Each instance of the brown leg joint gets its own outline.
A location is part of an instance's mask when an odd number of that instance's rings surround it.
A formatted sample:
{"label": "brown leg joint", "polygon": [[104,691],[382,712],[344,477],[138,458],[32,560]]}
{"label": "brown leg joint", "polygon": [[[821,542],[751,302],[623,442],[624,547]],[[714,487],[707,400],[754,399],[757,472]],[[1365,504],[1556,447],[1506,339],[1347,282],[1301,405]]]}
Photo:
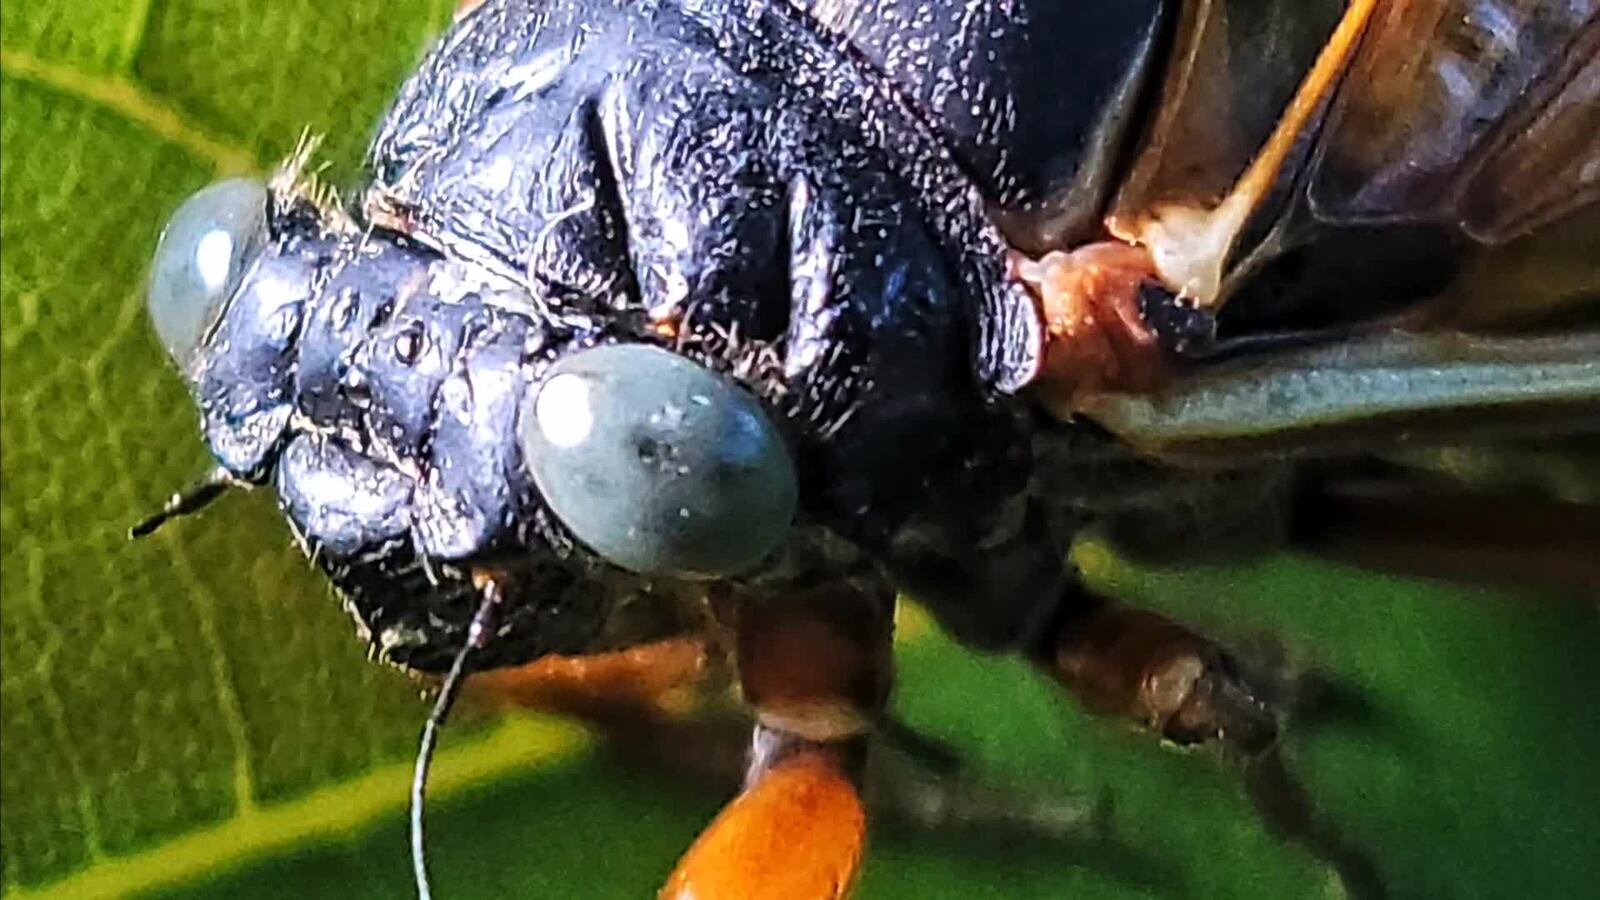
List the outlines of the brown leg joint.
{"label": "brown leg joint", "polygon": [[1094,711],[1127,717],[1180,745],[1221,739],[1250,753],[1262,750],[1276,738],[1277,724],[1272,712],[1240,674],[1231,658],[1214,644],[1158,614],[1106,604],[1066,621],[1039,662],[1059,681]]}

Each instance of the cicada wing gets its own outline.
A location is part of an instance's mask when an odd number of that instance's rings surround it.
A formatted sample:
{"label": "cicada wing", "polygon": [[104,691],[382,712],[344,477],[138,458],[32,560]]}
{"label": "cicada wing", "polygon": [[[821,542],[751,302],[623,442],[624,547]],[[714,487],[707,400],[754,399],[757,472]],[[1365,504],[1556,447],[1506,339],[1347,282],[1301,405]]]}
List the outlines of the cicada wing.
{"label": "cicada wing", "polygon": [[1485,245],[1461,270],[1436,307],[1437,320],[1464,327],[1496,326],[1548,319],[1555,315],[1600,322],[1600,19],[1592,19],[1566,61],[1571,75],[1563,74],[1550,98],[1523,121],[1512,124],[1505,139],[1486,157],[1462,196],[1462,212],[1466,230]]}
{"label": "cicada wing", "polygon": [[1153,393],[1101,393],[1084,399],[1080,411],[1143,453],[1175,462],[1234,462],[1269,456],[1324,456],[1391,452],[1400,448],[1461,439],[1480,441],[1531,435],[1584,434],[1600,436],[1600,329],[1537,336],[1469,335],[1457,332],[1411,333],[1391,331],[1301,351],[1242,358],[1206,367]]}
{"label": "cicada wing", "polygon": [[[1593,551],[1600,543],[1600,505],[1591,491],[1586,501],[1554,497],[1516,485],[1487,485],[1434,478],[1430,474],[1377,465],[1358,472],[1331,472],[1307,479],[1299,497],[1290,538],[1297,549],[1374,569],[1480,584],[1493,584],[1518,589],[1556,590],[1587,598],[1600,597],[1600,560]],[[1589,466],[1589,482],[1600,481],[1600,467],[1592,454],[1575,459]]]}
{"label": "cicada wing", "polygon": [[1504,243],[1556,218],[1593,193],[1600,176],[1592,164],[1600,152],[1594,99],[1600,91],[1600,2],[1589,0],[1416,0],[1386,4],[1377,12],[1330,110],[1308,172],[1307,193],[1318,220],[1330,224],[1437,221],[1457,228],[1481,243]]}
{"label": "cicada wing", "polygon": [[[1393,253],[1398,241],[1440,258],[1439,271],[1467,257],[1474,277],[1482,277],[1479,249],[1531,242],[1505,259],[1579,260],[1589,249],[1574,231],[1535,239],[1594,205],[1600,190],[1600,0],[1419,0],[1371,5],[1246,3],[1186,2],[1155,115],[1107,219],[1113,233],[1150,247],[1170,288],[1216,309],[1277,260],[1304,248],[1333,246],[1346,259],[1319,270],[1321,278]],[[1393,289],[1397,300],[1352,304],[1350,319],[1397,307],[1406,291],[1437,293],[1441,278],[1420,274],[1393,284],[1371,278],[1357,292]],[[1520,310],[1546,311],[1586,292],[1583,280],[1573,289],[1521,291],[1511,315],[1472,314],[1479,321],[1525,318]]]}
{"label": "cicada wing", "polygon": [[1446,290],[1424,311],[1432,325],[1479,330],[1555,322],[1600,323],[1600,202],[1595,202],[1555,223],[1507,244],[1481,248],[1464,263]]}
{"label": "cicada wing", "polygon": [[1335,3],[1230,3],[1225,0],[1191,0],[1183,4],[1152,121],[1136,147],[1128,174],[1104,220],[1108,230],[1119,239],[1148,249],[1158,278],[1198,306],[1214,309],[1222,301],[1225,270],[1247,224],[1268,207],[1281,206],[1278,184],[1304,155],[1306,135],[1311,135],[1372,13],[1376,0],[1357,0],[1341,13]]}
{"label": "cicada wing", "polygon": [[1516,494],[1568,505],[1585,505],[1600,508],[1600,441],[1578,434],[1561,436],[1544,435],[1531,439],[1492,443],[1462,443],[1398,449],[1384,455],[1395,469],[1411,472],[1430,482],[1461,484],[1485,493]]}
{"label": "cicada wing", "polygon": [[1268,0],[1264,2],[1230,2],[1226,0],[1187,0],[1180,6],[1171,49],[1148,129],[1140,137],[1132,165],[1111,206],[1107,220],[1133,223],[1150,211],[1169,204],[1211,204],[1220,200],[1241,176],[1269,135],[1341,15],[1343,0]]}
{"label": "cicada wing", "polygon": [[1373,458],[1312,466],[1302,475],[1290,535],[1298,549],[1376,569],[1517,589],[1557,589],[1590,598],[1600,597],[1600,559],[1593,551],[1600,543],[1600,443],[1592,436],[1541,437],[1495,443],[1468,443],[1396,450]]}
{"label": "cicada wing", "polygon": [[1463,327],[1529,322],[1600,298],[1600,234],[1595,207],[1600,201],[1600,3],[1595,0],[1422,0],[1385,5],[1378,13],[1330,109],[1291,206],[1273,246],[1255,249],[1259,256],[1327,241],[1331,235],[1374,228],[1394,233],[1432,229],[1456,246],[1460,267],[1432,306],[1429,321]]}
{"label": "cicada wing", "polygon": [[1461,203],[1463,227],[1475,238],[1487,244],[1501,244],[1530,234],[1581,209],[1600,203],[1600,16],[1592,19],[1567,51],[1563,65],[1545,85],[1550,95],[1539,104],[1530,104],[1522,116],[1505,124],[1501,138],[1484,158],[1465,189]]}
{"label": "cicada wing", "polygon": [[1525,323],[1600,299],[1600,3],[1595,0],[1427,0],[1389,5],[1380,12],[1329,113],[1319,144],[1308,164],[1294,243],[1310,243],[1340,229],[1406,224],[1447,230],[1463,248],[1462,265],[1429,312],[1432,323],[1466,327]]}

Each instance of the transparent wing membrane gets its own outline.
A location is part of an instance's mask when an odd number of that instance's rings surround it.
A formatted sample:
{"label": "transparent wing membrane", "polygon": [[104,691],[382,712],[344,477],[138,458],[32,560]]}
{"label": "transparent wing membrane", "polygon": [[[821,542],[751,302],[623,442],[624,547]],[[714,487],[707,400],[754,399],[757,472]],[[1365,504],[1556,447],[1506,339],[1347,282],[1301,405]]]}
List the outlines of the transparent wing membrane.
{"label": "transparent wing membrane", "polygon": [[[1248,277],[1278,257],[1340,230],[1409,225],[1437,228],[1470,245],[1494,248],[1552,230],[1574,230],[1573,221],[1600,198],[1600,0],[1357,0],[1348,4],[1228,3],[1223,0],[1196,0],[1185,4],[1156,115],[1106,222],[1116,236],[1148,247],[1167,286],[1202,306],[1219,307]],[[1590,292],[1561,286],[1562,296],[1517,297],[1514,303],[1541,310]],[[1600,254],[1600,237],[1583,248]]]}

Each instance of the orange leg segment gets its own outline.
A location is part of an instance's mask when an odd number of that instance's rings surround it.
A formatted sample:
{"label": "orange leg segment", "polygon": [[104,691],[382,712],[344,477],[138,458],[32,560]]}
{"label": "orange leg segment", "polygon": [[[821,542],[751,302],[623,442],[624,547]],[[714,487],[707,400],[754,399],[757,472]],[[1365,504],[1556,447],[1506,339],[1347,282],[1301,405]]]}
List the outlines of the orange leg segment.
{"label": "orange leg segment", "polygon": [[864,806],[840,748],[820,747],[795,752],[770,766],[718,816],[687,853],[660,893],[666,900],[830,900],[845,897],[853,884],[864,846],[866,818]]}
{"label": "orange leg segment", "polygon": [[521,666],[476,673],[463,686],[467,695],[482,704],[518,706],[590,718],[612,713],[662,712],[706,681],[710,666],[705,643],[697,638],[684,637],[666,639],[621,650],[572,656],[550,655]]}

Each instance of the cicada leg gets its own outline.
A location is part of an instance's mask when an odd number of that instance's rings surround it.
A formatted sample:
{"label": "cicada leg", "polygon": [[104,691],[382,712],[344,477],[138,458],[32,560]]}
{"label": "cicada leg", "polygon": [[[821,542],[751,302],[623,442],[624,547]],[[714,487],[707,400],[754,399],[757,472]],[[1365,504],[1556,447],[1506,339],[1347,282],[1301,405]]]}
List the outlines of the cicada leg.
{"label": "cicada leg", "polygon": [[476,673],[465,684],[467,698],[480,706],[528,709],[574,717],[604,738],[611,753],[655,771],[664,771],[708,785],[722,786],[735,781],[743,770],[747,723],[730,693],[725,650],[714,636],[698,635],[666,638],[626,649],[579,655],[551,655],[521,666]]}
{"label": "cicada leg", "polygon": [[1121,607],[1098,598],[1084,597],[1085,602],[1063,612],[1052,634],[1036,652],[1035,662],[1095,712],[1125,717],[1175,743],[1190,744],[1219,740],[1248,753],[1258,753],[1273,743],[1278,730],[1274,711],[1242,674],[1230,655],[1210,641],[1157,613]]}
{"label": "cicada leg", "polygon": [[1318,114],[1336,88],[1360,44],[1360,40],[1377,5],[1377,0],[1352,0],[1265,143],[1223,199],[1211,207],[1171,204],[1131,214],[1113,215],[1107,222],[1108,229],[1119,238],[1148,249],[1161,280],[1175,292],[1202,307],[1219,306],[1225,265],[1241,231],[1276,183],[1283,166],[1306,130],[1316,124]]}
{"label": "cicada leg", "polygon": [[484,3],[486,0],[457,0],[453,13],[453,21],[459,22]]}
{"label": "cicada leg", "polygon": [[860,790],[868,737],[887,699],[890,681],[892,598],[872,585],[835,584],[769,604],[753,601],[737,611],[737,654],[742,692],[758,718],[745,787],[689,849],[662,889],[662,898],[710,900],[828,900],[850,894],[865,844],[866,813]]}
{"label": "cicada leg", "polygon": [[655,711],[670,712],[681,697],[696,690],[708,677],[710,662],[705,642],[695,637],[673,637],[621,650],[579,655],[549,655],[521,666],[477,673],[466,683],[466,693],[480,703],[515,706],[578,716],[592,721],[608,719],[615,715],[648,714]]}

